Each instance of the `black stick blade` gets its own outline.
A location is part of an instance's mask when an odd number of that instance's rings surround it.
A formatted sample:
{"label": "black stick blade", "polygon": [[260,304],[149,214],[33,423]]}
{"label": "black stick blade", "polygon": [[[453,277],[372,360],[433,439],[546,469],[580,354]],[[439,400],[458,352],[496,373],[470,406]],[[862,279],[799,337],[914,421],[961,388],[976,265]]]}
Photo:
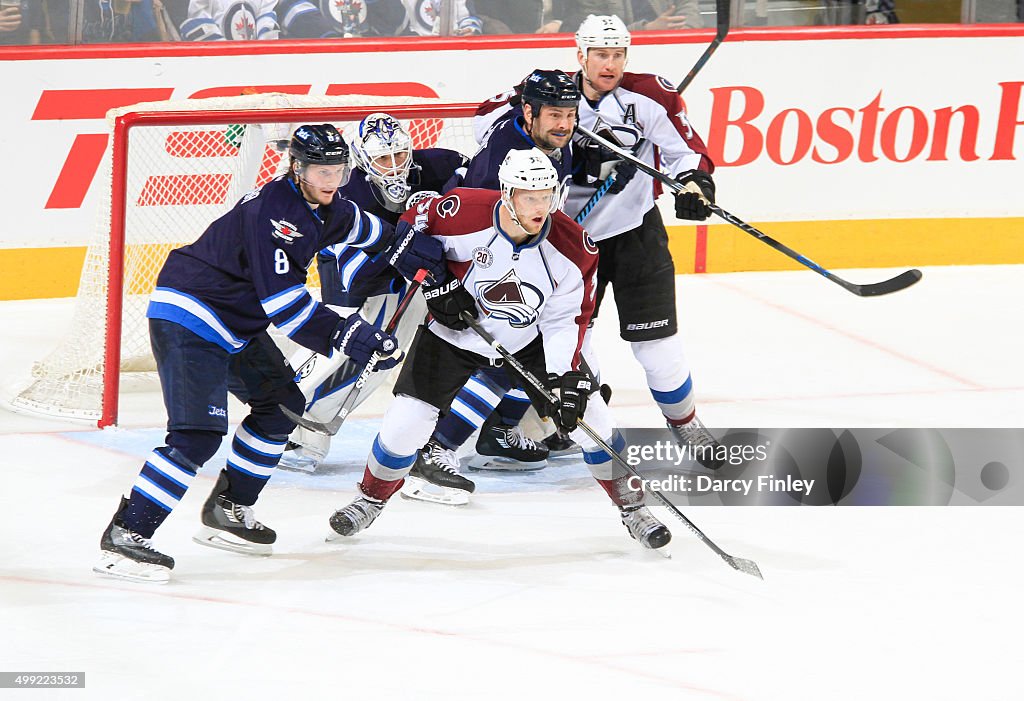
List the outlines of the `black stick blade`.
{"label": "black stick blade", "polygon": [[923,275],[921,271],[917,269],[913,269],[904,272],[897,276],[888,280],[877,283],[862,285],[853,285],[851,291],[860,296],[867,297],[878,296],[893,293],[907,288],[915,284],[921,279]]}
{"label": "black stick blade", "polygon": [[723,554],[722,557],[730,566],[739,571],[756,577],[762,580],[764,579],[757,564],[751,560],[746,559]]}
{"label": "black stick blade", "polygon": [[316,422],[299,415],[292,411],[286,406],[279,404],[279,407],[286,417],[294,422],[298,425],[313,431],[330,436],[335,435],[343,422],[337,419],[327,424]]}

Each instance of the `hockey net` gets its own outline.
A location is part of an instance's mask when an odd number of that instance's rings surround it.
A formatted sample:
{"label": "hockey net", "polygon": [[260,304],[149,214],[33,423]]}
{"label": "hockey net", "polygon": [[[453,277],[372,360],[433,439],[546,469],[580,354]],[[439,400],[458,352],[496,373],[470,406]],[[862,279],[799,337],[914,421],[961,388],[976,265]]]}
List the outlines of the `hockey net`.
{"label": "hockey net", "polygon": [[[16,410],[94,421],[101,427],[117,423],[118,396],[121,389],[153,386],[156,376],[144,313],[158,274],[170,250],[194,241],[214,219],[226,212],[245,194],[287,170],[287,142],[293,129],[304,123],[334,123],[348,139],[363,116],[385,110],[401,121],[413,136],[414,148],[446,147],[471,156],[476,150],[471,121],[474,105],[443,105],[430,99],[348,95],[333,97],[266,94],[235,97],[147,103],[111,111],[107,116],[112,143],[100,172],[106,173],[95,235],[87,250],[73,316],[64,340],[32,369],[31,383],[10,402]],[[313,266],[309,287],[319,286]]]}

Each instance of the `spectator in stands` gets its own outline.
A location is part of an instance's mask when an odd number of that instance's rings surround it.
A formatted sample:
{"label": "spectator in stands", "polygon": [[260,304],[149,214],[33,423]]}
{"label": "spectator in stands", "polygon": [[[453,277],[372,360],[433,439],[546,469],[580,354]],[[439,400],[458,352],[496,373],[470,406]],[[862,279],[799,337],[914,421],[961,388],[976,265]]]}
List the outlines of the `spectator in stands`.
{"label": "spectator in stands", "polygon": [[537,32],[543,23],[544,13],[544,0],[519,0],[512,2],[505,0],[473,0],[475,12],[482,22],[484,34],[527,34]]}
{"label": "spectator in stands", "polygon": [[865,10],[865,24],[891,24],[899,22],[895,10],[895,0],[864,0]]}
{"label": "spectator in stands", "polygon": [[18,45],[68,43],[68,21],[69,17],[68,0],[0,0],[0,45]]}
{"label": "spectator in stands", "polygon": [[538,30],[540,33],[573,32],[589,14],[601,15],[606,14],[619,16],[631,31],[656,30],[669,30],[703,27],[697,0],[552,0],[550,19]]}
{"label": "spectator in stands", "polygon": [[97,2],[85,2],[84,7],[84,22],[82,32],[82,43],[101,43],[171,41],[179,38],[167,18],[162,0],[101,0]]}
{"label": "spectator in stands", "polygon": [[278,0],[189,0],[188,16],[181,24],[181,36],[183,40],[198,41],[237,40],[270,40],[279,38],[280,30],[275,9]]}

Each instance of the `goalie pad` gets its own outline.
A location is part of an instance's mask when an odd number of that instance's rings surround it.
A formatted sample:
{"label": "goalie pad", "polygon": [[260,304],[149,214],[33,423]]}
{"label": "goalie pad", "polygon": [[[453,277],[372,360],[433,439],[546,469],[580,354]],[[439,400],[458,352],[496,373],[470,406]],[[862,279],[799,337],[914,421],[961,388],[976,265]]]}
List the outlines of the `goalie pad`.
{"label": "goalie pad", "polygon": [[[328,423],[336,417],[350,390],[363,369],[342,353],[335,351],[328,357],[300,348],[290,359],[292,367],[296,368],[296,381],[306,400],[305,416],[319,423]],[[417,295],[411,300],[394,333],[401,351],[407,349],[426,313],[426,305],[421,295]],[[401,294],[396,293],[371,297],[357,312],[382,329],[395,313]],[[288,441],[301,447],[303,455],[320,460],[327,456],[330,437],[297,426]],[[378,389],[389,380],[391,373],[386,370],[372,373],[360,391],[353,409],[358,408]],[[339,313],[348,314],[356,310],[335,308]]]}

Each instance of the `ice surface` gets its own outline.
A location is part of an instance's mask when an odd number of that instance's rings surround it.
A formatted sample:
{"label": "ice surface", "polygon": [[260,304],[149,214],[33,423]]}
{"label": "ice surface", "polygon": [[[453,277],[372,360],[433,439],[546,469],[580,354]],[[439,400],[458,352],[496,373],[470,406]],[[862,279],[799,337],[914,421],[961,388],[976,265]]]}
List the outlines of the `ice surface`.
{"label": "ice surface", "polygon": [[[497,699],[748,699],[752,700],[893,699],[1005,700],[1022,698],[1020,522],[1020,508],[690,508],[687,514],[728,553],[758,561],[766,581],[734,572],[659,506],[653,509],[675,532],[670,561],[645,552],[630,541],[608,501],[579,462],[560,463],[534,474],[480,476],[472,504],[458,509],[395,499],[371,529],[349,542],[325,544],[329,514],[350,500],[387,397],[376,397],[342,429],[324,469],[313,476],[280,472],[257,504],[257,516],[280,533],[273,558],[253,558],[202,548],[189,540],[222,457],[212,460],[154,541],[178,562],[168,586],[126,584],[91,574],[102,528],[149,450],[163,441],[160,395],[143,391],[125,398],[121,428],[99,432],[79,424],[1,413],[0,671],[86,672],[86,691],[36,691],[31,698],[176,699],[230,694],[236,698]],[[678,278],[680,318],[703,420],[710,426],[1024,426],[1023,268],[1017,266],[927,269],[921,284],[893,296],[862,300],[808,272],[688,276]],[[70,313],[69,300],[0,303],[4,391],[9,390],[58,336]],[[613,305],[607,303],[597,327],[603,379],[616,389],[612,408],[625,426],[659,426],[659,416],[627,346],[617,339]],[[856,283],[883,279],[897,271],[841,271]],[[1024,478],[1024,465],[1010,465],[1014,480]]]}

